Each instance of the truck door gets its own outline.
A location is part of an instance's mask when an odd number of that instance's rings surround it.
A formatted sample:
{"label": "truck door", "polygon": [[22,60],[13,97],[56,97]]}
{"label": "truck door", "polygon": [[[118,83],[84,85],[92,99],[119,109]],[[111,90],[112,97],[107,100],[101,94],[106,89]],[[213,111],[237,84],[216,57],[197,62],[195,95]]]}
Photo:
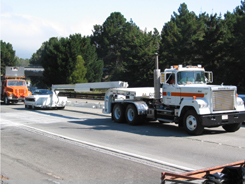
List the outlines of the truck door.
{"label": "truck door", "polygon": [[166,73],[166,81],[163,85],[163,103],[167,105],[179,105],[180,101],[180,89],[177,84],[175,73]]}

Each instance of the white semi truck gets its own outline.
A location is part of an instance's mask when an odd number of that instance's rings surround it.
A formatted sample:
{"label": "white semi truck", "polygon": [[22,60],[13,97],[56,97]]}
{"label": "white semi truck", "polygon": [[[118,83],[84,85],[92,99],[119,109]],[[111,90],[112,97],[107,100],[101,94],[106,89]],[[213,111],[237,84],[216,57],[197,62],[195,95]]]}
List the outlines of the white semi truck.
{"label": "white semi truck", "polygon": [[[149,87],[129,88],[126,82],[117,81],[119,82],[75,84],[72,89],[78,88],[76,91],[90,90],[90,88],[109,88],[105,94],[105,103],[103,111],[105,113],[111,113],[113,121],[120,123],[126,122],[131,125],[135,125],[143,123],[146,119],[157,120],[162,123],[175,123],[182,127],[184,127],[188,134],[195,135],[199,135],[203,133],[204,127],[216,127],[221,126],[228,132],[234,132],[238,130],[245,119],[245,112],[243,100],[237,96],[237,86],[211,85],[207,85],[213,81],[213,76],[212,72],[207,72],[201,65],[195,66],[188,66],[176,65],[164,70],[162,73],[158,67],[158,59],[156,55],[156,68],[154,71],[154,87]],[[62,89],[61,85],[54,85],[53,88]]]}

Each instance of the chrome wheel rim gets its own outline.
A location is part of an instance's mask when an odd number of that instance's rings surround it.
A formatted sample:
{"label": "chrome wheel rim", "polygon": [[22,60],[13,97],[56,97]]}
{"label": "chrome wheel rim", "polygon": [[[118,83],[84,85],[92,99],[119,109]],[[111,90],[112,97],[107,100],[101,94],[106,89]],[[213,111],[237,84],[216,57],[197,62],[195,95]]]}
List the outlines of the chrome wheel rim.
{"label": "chrome wheel rim", "polygon": [[117,107],[114,112],[114,115],[116,119],[119,119],[121,116],[121,111],[119,107]]}
{"label": "chrome wheel rim", "polygon": [[197,128],[197,122],[196,118],[192,115],[189,115],[186,119],[186,126],[188,130],[193,131]]}
{"label": "chrome wheel rim", "polygon": [[134,114],[134,110],[130,108],[129,110],[128,108],[127,115],[129,121],[133,121],[135,115]]}

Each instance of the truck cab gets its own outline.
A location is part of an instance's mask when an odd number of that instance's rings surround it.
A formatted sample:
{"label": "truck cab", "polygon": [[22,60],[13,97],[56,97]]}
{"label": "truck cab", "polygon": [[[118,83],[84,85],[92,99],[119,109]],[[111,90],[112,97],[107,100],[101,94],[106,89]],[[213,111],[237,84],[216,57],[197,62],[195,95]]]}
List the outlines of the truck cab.
{"label": "truck cab", "polygon": [[179,106],[182,100],[186,97],[191,97],[195,96],[199,98],[203,97],[203,93],[200,92],[199,88],[200,86],[203,90],[203,87],[207,86],[207,83],[211,83],[212,81],[212,72],[207,72],[199,65],[194,67],[192,66],[183,67],[182,65],[174,65],[169,69],[165,69],[165,71],[161,73],[161,80],[163,95],[163,102],[164,104],[173,105]]}
{"label": "truck cab", "polygon": [[24,101],[25,97],[26,97],[32,94],[28,90],[26,82],[24,79],[24,67],[6,67],[5,75],[5,79],[2,81],[1,92],[1,98],[7,106],[7,104],[11,103],[9,102],[16,103],[19,101]]}
{"label": "truck cab", "polygon": [[208,84],[213,82],[213,76],[212,72],[207,72],[201,65],[195,66],[188,66],[184,67],[181,65],[175,65],[161,73],[162,95],[162,102],[164,109],[173,110],[173,120],[181,126],[183,126],[189,134],[201,134],[204,127],[213,127],[222,126],[227,132],[233,132],[239,129],[242,121],[245,117],[243,101],[237,96],[237,87],[235,86],[212,85]]}
{"label": "truck cab", "polygon": [[[104,113],[111,113],[112,119],[116,122],[121,123],[126,121],[128,124],[135,125],[141,123],[146,119],[151,120],[157,120],[161,123],[175,123],[186,130],[188,134],[195,135],[199,135],[203,133],[205,127],[211,128],[221,126],[228,132],[234,132],[238,130],[245,118],[245,111],[242,99],[237,96],[237,86],[210,85],[213,81],[213,76],[212,72],[206,71],[201,65],[195,66],[188,66],[176,65],[166,69],[162,72],[158,69],[154,70],[154,88],[112,88],[107,91],[105,95],[105,106]],[[161,85],[155,85],[159,83]]]}

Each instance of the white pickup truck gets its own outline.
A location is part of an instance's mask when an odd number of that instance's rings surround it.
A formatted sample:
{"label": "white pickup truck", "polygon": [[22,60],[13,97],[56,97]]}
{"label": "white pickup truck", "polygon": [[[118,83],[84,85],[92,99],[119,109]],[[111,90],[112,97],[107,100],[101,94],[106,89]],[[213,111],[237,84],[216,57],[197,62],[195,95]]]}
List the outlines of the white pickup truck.
{"label": "white pickup truck", "polygon": [[33,95],[30,96],[25,98],[25,108],[30,108],[34,109],[38,108],[53,109],[64,109],[67,102],[67,97],[62,97],[58,96],[59,91],[51,91],[47,89],[36,89],[33,94]]}

